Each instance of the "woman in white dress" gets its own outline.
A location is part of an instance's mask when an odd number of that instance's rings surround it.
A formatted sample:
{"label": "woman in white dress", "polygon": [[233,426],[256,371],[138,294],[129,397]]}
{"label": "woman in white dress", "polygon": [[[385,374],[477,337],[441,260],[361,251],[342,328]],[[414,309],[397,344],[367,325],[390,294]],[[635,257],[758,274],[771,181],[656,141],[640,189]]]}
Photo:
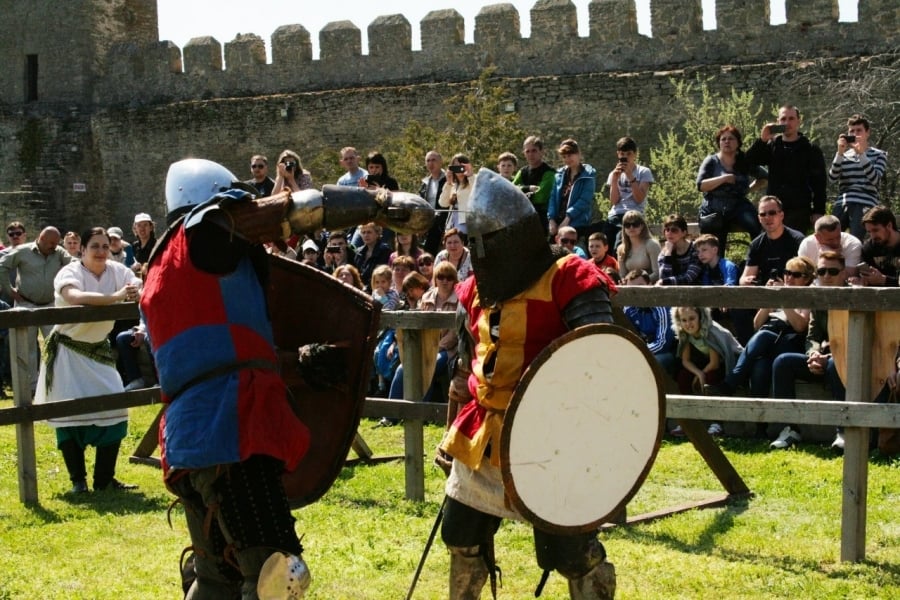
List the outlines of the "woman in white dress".
{"label": "woman in white dress", "polygon": [[[45,345],[34,403],[38,403],[124,392],[123,383],[116,369],[107,337],[115,322],[111,320],[102,322],[61,324],[55,326]],[[115,479],[115,467],[120,445],[127,431],[127,408],[51,419],[47,422],[56,429],[58,449],[62,452],[74,493],[87,492],[85,449],[89,444],[96,447],[93,486],[95,490],[134,488]],[[97,227],[84,233],[81,240],[83,249],[81,260],[63,267],[54,278],[55,306],[91,305],[98,306],[139,299],[141,280],[127,267],[109,259],[110,241],[105,229]]]}

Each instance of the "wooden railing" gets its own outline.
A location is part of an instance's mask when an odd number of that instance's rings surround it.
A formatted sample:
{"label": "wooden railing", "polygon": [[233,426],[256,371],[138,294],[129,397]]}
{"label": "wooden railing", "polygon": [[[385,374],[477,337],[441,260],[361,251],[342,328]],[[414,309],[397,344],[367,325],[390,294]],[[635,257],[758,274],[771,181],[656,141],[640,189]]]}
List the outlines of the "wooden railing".
{"label": "wooden railing", "polygon": [[[672,286],[668,287],[623,287],[613,300],[614,306],[698,306],[744,308],[799,306],[818,309],[849,310],[846,401],[724,398],[667,395],[667,416],[690,423],[699,420],[774,422],[843,426],[845,439],[841,555],[842,560],[862,560],[865,555],[865,539],[869,427],[900,427],[900,405],[876,405],[868,401],[873,397],[870,369],[873,312],[900,311],[900,288],[756,288]],[[17,433],[19,489],[21,502],[38,501],[33,422],[49,418],[160,402],[157,389],[34,405],[30,396],[31,378],[27,371],[26,330],[28,326],[136,318],[137,311],[134,303],[109,306],[0,311],[0,327],[9,328],[13,375],[14,407],[0,410],[0,425],[16,425]],[[390,312],[382,314],[382,324],[403,330],[404,400],[366,399],[363,416],[400,418],[404,420],[406,497],[415,500],[424,499],[424,473],[426,456],[434,454],[423,446],[423,421],[445,422],[445,405],[421,403],[427,384],[423,379],[423,367],[414,357],[421,356],[419,330],[453,327],[455,317],[450,313]],[[716,472],[729,494],[747,491],[733,471],[727,476]],[[702,455],[704,440],[694,441]]]}

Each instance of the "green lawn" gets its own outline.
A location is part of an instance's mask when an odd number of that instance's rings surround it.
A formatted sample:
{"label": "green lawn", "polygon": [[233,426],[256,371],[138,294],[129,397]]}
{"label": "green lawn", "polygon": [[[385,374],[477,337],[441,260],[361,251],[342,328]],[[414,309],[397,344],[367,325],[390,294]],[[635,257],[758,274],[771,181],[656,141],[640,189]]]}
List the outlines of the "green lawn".
{"label": "green lawn", "polygon": [[[615,529],[602,536],[618,572],[619,598],[900,598],[900,462],[874,458],[870,467],[866,561],[858,565],[839,562],[842,461],[825,448],[804,444],[787,452],[769,452],[764,440],[724,439],[721,445],[755,494],[753,499],[726,508],[694,511],[639,526]],[[140,491],[94,493],[71,501],[64,493],[70,487],[61,457],[55,449],[52,430],[42,424],[36,426],[40,504],[26,508],[17,498],[15,427],[0,428],[0,549],[0,599],[181,599],[177,557],[188,540],[179,507],[172,510],[172,529],[165,518],[171,499],[154,468],[129,464],[125,456],[135,447],[157,408],[144,407],[132,410],[131,435],[124,443],[118,476],[123,481],[140,484]],[[425,503],[405,502],[402,461],[348,468],[320,502],[296,512],[314,582],[307,597],[312,600],[404,598],[442,498],[442,472],[428,467]],[[633,515],[708,497],[721,491],[717,481],[688,442],[665,442],[649,479],[628,510]],[[532,557],[530,526],[506,522],[497,537],[497,558],[504,577],[500,599],[530,598],[541,574]],[[445,599],[448,557],[439,539],[431,550],[414,599]],[[403,427],[377,428],[366,420],[359,430],[377,456],[403,455]],[[564,579],[552,574],[542,598],[567,598]],[[432,448],[441,436],[440,428],[426,427],[426,448]]]}

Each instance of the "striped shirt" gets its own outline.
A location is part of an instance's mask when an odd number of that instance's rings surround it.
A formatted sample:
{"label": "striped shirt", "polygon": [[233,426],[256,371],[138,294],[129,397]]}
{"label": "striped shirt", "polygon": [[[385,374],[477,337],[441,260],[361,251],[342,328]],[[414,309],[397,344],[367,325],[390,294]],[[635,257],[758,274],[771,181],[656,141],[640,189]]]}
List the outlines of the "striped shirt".
{"label": "striped shirt", "polygon": [[886,153],[873,147],[869,147],[863,155],[857,155],[855,151],[849,150],[842,155],[836,154],[829,170],[829,179],[838,182],[839,194],[835,204],[843,204],[854,203],[869,206],[875,206],[879,203],[878,194],[878,189],[880,182],[886,171],[887,163]]}

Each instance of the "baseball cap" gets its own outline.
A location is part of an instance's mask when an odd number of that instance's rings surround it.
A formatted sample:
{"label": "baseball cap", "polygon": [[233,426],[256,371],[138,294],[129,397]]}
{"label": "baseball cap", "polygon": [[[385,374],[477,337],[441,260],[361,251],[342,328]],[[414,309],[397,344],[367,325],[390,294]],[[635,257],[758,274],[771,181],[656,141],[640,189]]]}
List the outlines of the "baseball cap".
{"label": "baseball cap", "polygon": [[107,229],[107,234],[111,237],[115,237],[121,239],[123,238],[123,229],[114,226]]}
{"label": "baseball cap", "polygon": [[318,252],[319,250],[318,245],[313,241],[308,239],[302,243],[301,250],[303,251],[312,250]]}
{"label": "baseball cap", "polygon": [[152,218],[149,214],[145,213],[139,213],[135,215],[134,222],[136,224],[142,222],[153,222]]}

